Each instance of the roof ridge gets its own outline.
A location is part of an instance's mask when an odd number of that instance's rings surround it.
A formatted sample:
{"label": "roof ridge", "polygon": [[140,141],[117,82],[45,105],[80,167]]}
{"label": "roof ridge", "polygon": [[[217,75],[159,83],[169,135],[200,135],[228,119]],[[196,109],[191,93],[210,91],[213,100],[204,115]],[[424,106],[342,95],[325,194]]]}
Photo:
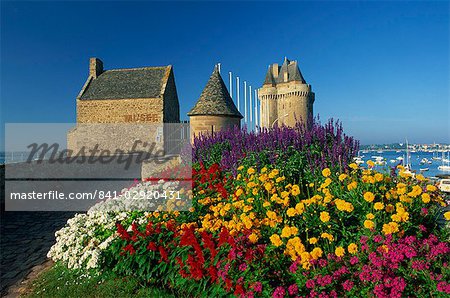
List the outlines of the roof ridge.
{"label": "roof ridge", "polygon": [[172,67],[172,65],[168,65],[166,66],[152,66],[142,67],[130,68],[126,68],[112,69],[106,70],[102,73],[106,72],[115,71],[121,71],[144,70],[149,70],[161,68],[159,69],[165,69],[171,67]]}

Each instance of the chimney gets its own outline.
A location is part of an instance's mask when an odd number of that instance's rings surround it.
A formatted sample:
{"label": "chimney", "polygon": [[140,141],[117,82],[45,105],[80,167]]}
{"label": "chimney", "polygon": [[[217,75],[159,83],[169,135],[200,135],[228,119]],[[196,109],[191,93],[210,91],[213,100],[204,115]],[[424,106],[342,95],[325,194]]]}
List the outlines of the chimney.
{"label": "chimney", "polygon": [[277,63],[274,63],[272,66],[272,72],[273,76],[275,79],[278,78],[279,72],[279,68]]}
{"label": "chimney", "polygon": [[93,77],[93,78],[97,78],[103,71],[103,63],[100,59],[96,58],[90,58],[89,69],[89,75]]}

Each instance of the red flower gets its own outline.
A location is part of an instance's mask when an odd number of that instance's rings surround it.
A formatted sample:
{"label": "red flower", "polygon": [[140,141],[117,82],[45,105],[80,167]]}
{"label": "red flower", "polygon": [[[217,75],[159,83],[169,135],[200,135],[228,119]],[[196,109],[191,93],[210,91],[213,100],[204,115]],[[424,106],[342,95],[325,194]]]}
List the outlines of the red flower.
{"label": "red flower", "polygon": [[159,252],[161,255],[161,260],[160,258],[159,262],[165,261],[163,262],[168,262],[168,255],[165,249],[163,248],[165,247],[159,246],[158,248]]}
{"label": "red flower", "polygon": [[129,244],[122,249],[126,252],[127,252],[131,255],[133,255],[136,251],[132,244]]}
{"label": "red flower", "polygon": [[122,240],[127,240],[127,241],[131,239],[131,237],[130,235],[124,228],[121,224],[117,223],[116,225],[117,229],[117,231]]}
{"label": "red flower", "polygon": [[149,242],[149,244],[147,246],[147,250],[156,251],[157,249],[157,247],[155,243],[153,242]]}

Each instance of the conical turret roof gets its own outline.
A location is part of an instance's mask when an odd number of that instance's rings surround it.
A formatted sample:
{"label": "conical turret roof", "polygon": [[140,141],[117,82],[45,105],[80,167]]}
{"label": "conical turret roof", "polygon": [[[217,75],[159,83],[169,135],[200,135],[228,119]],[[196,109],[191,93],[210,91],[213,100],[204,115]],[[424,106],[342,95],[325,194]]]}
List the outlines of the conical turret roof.
{"label": "conical turret roof", "polygon": [[[279,71],[279,74],[276,80],[276,83],[281,83],[294,81],[298,81],[304,84],[306,83],[306,82],[302,75],[298,66],[298,62],[296,61],[292,61],[288,60],[285,56],[284,62]],[[287,72],[287,81],[285,81],[285,75]]]}
{"label": "conical turret roof", "polygon": [[243,117],[236,107],[221,77],[217,65],[213,72],[194,107],[187,113],[188,116],[203,115],[220,115],[236,117],[243,118]]}

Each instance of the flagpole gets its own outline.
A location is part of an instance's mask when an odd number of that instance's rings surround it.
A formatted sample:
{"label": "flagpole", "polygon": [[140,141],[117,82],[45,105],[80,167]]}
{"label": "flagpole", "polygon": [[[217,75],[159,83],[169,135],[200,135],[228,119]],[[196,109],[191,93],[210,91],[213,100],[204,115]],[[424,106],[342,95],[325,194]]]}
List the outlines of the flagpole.
{"label": "flagpole", "polygon": [[253,113],[252,104],[253,104],[252,101],[252,86],[249,86],[249,126],[251,131],[253,128],[253,119],[252,115]]}
{"label": "flagpole", "polygon": [[230,70],[229,75],[229,89],[230,97],[233,99],[232,80],[232,73]]}
{"label": "flagpole", "polygon": [[237,81],[236,85],[237,101],[237,106],[239,113],[240,111],[240,90],[239,77],[236,77],[236,81]]}
{"label": "flagpole", "polygon": [[246,126],[247,124],[247,83],[248,82],[244,81],[244,122]]}
{"label": "flagpole", "polygon": [[255,100],[255,110],[254,114],[255,122],[255,130],[257,130],[259,124],[258,113],[258,102],[257,89],[254,90],[255,98],[254,96]]}

